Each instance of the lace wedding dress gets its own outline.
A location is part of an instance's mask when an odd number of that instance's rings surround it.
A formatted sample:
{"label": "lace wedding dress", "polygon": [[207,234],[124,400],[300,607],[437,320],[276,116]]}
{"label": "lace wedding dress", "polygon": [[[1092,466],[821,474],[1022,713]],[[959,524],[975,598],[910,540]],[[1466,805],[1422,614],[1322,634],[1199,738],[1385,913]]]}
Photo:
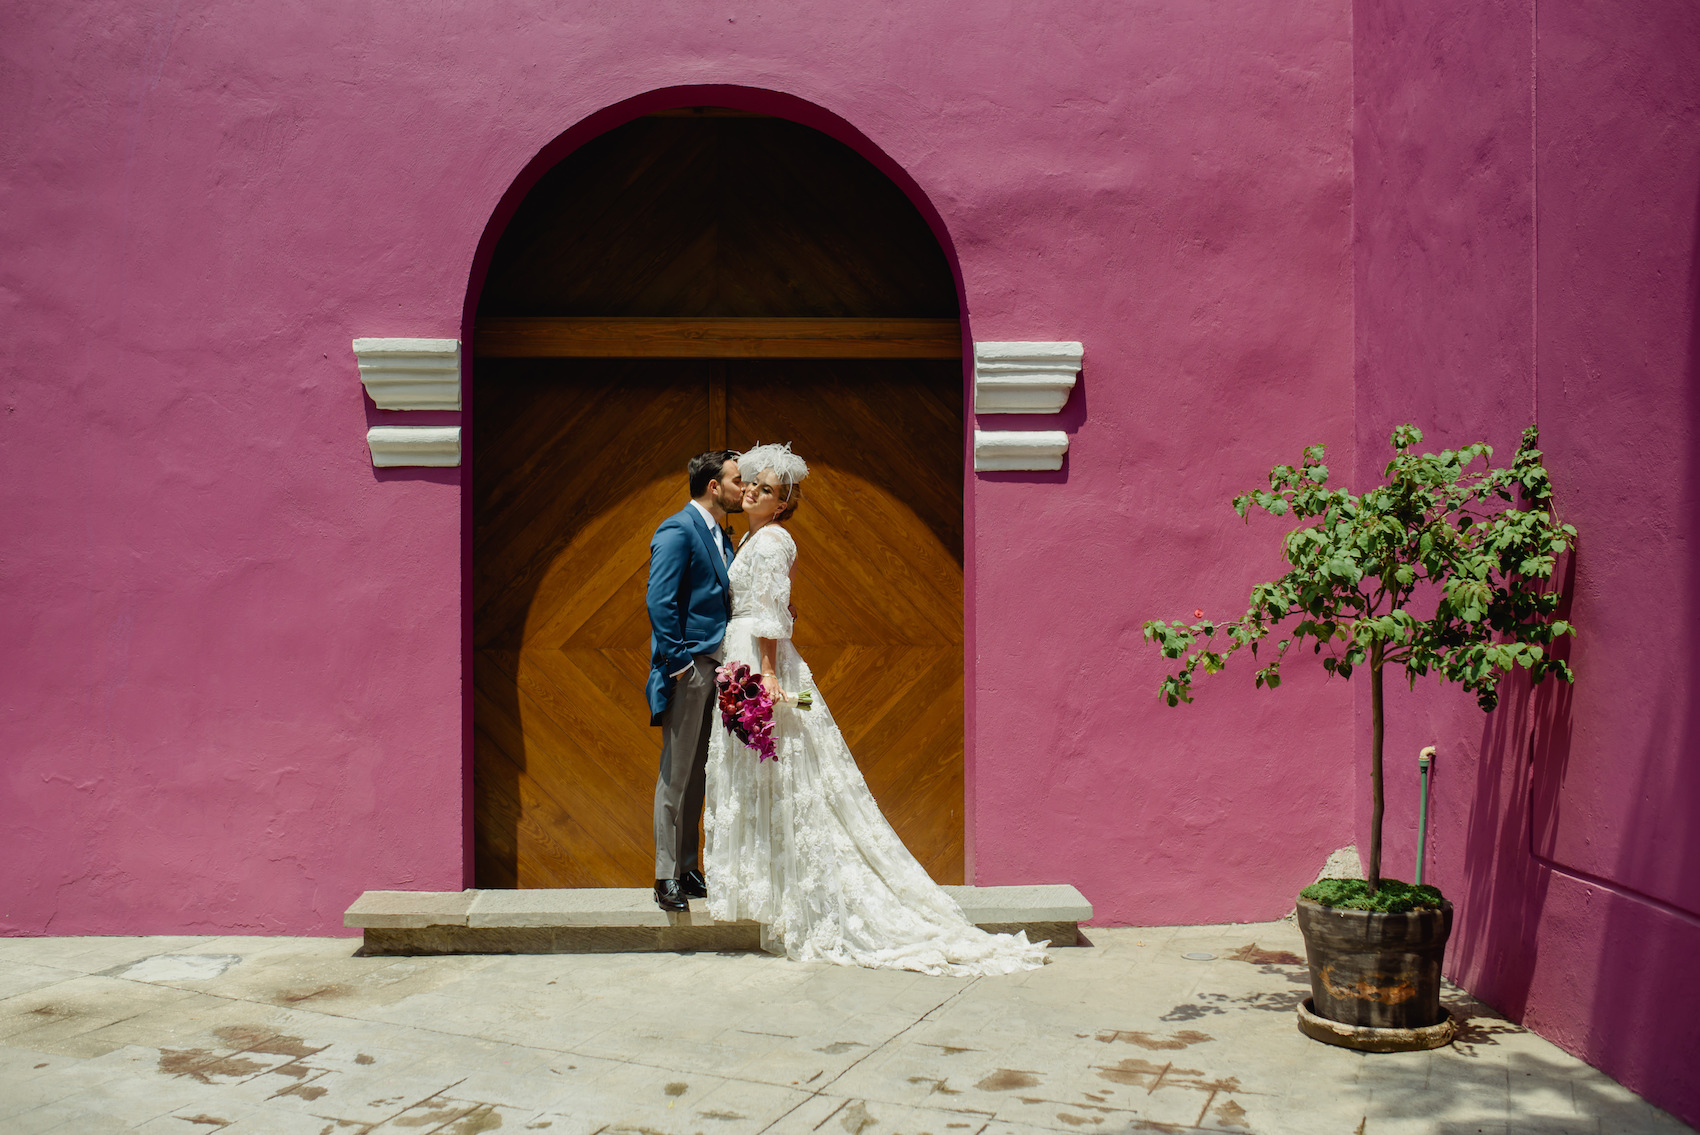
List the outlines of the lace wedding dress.
{"label": "lace wedding dress", "polygon": [[715,711],[707,758],[704,861],[710,914],[718,920],[752,919],[762,924],[762,948],[795,959],[963,976],[1008,973],[1045,964],[1045,943],[1028,943],[1025,934],[988,934],[970,923],[954,900],[927,875],[881,814],[807,667],[791,643],[788,608],[796,544],[782,527],[768,524],[746,540],[729,568],[734,609],[725,634],[724,661],[746,663],[759,672],[758,637],[777,639],[778,684],[789,695],[805,689],[813,694],[813,708],[775,707],[776,760],[764,762],[725,729]]}

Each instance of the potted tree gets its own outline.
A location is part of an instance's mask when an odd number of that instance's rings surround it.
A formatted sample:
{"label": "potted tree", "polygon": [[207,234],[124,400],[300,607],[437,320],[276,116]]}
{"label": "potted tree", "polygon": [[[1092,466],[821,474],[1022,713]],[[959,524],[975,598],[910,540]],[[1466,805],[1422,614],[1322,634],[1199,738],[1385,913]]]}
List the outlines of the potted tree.
{"label": "potted tree", "polygon": [[1561,597],[1550,584],[1557,558],[1573,546],[1575,529],[1556,520],[1534,426],[1526,429],[1510,468],[1494,468],[1485,443],[1434,454],[1413,452],[1423,433],[1410,424],[1391,432],[1392,457],[1380,483],[1359,495],[1328,487],[1323,446],[1308,447],[1299,466],[1278,465],[1269,472],[1269,488],[1236,496],[1232,503],[1242,518],[1252,509],[1308,521],[1285,535],[1284,554],[1291,569],[1279,579],[1252,587],[1247,612],[1234,619],[1144,623],[1144,637],[1182,665],[1162,680],[1161,693],[1171,707],[1192,700],[1194,674],[1218,672],[1243,647],[1260,659],[1254,685],[1277,689],[1287,654],[1308,644],[1327,672],[1345,678],[1367,671],[1371,692],[1371,826],[1366,880],[1323,880],[1301,892],[1297,911],[1311,970],[1312,998],[1300,1007],[1300,1026],[1309,1036],[1350,1047],[1382,1051],[1434,1047],[1451,1040],[1452,1024],[1439,1003],[1441,961],[1453,907],[1436,889],[1382,877],[1384,670],[1400,666],[1412,687],[1425,675],[1464,685],[1486,712],[1495,709],[1499,677],[1522,667],[1537,684],[1550,675],[1570,682],[1570,668],[1551,648],[1574,629],[1557,615]]}

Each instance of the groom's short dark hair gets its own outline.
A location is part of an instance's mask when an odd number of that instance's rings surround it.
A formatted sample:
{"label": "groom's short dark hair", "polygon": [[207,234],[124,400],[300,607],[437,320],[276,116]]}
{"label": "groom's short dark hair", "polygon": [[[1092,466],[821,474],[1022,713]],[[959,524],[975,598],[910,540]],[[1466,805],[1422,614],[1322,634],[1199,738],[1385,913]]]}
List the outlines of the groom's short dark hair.
{"label": "groom's short dark hair", "polygon": [[702,496],[711,481],[718,480],[722,475],[724,463],[737,458],[738,454],[730,450],[716,450],[704,453],[692,458],[687,465],[690,498],[694,499]]}

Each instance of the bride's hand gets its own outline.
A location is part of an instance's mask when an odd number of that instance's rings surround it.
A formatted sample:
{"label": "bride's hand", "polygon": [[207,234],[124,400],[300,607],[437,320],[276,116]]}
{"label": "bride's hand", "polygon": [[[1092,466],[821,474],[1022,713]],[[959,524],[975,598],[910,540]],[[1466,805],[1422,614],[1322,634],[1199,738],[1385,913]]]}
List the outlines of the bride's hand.
{"label": "bride's hand", "polygon": [[780,688],[776,675],[765,672],[761,677],[761,684],[768,697],[776,704],[782,701],[784,696]]}

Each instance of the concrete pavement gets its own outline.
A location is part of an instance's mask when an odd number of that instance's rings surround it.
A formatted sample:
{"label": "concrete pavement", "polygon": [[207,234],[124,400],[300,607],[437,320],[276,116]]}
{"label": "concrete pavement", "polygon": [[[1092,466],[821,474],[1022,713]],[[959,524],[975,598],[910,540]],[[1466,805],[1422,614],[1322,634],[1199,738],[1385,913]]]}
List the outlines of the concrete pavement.
{"label": "concrete pavement", "polygon": [[1009,977],[962,980],[794,963],[753,953],[357,957],[358,939],[223,937],[0,939],[0,1130],[12,1135],[122,1131],[240,1135],[471,1135],[476,1132],[547,1131],[552,1135],[1023,1135],[1043,1132],[1218,1131],[1355,1135],[1545,1132],[1670,1133],[1691,1131],[1601,1074],[1453,990],[1446,1001],[1465,1021],[1457,1044],[1435,1052],[1365,1056],[1306,1040],[1294,1026],[1294,1006],[1308,991],[1296,929],[1279,924],[1151,929],[1085,929],[1093,947],[1056,950],[1044,970]]}

